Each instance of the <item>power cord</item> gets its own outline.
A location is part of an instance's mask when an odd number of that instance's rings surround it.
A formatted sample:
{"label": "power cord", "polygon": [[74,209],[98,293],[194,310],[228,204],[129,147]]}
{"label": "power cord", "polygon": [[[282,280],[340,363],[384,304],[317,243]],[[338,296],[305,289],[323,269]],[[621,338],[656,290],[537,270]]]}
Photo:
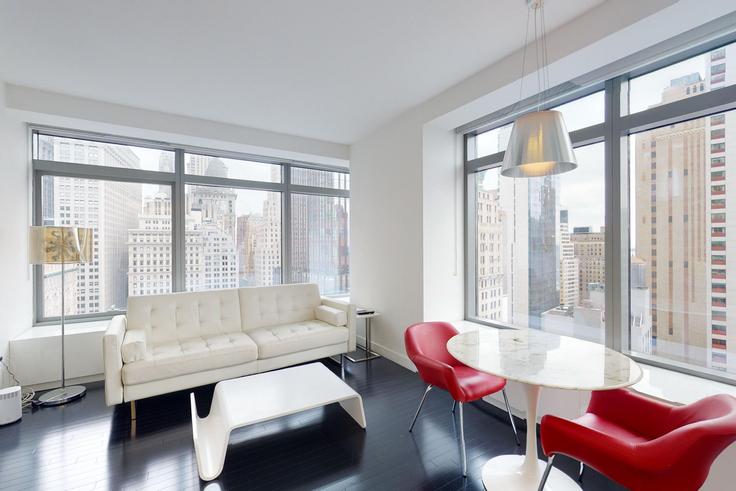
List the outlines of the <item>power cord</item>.
{"label": "power cord", "polygon": [[[35,391],[29,387],[24,394],[22,391],[21,405],[22,409],[30,407],[35,396]],[[21,384],[15,375],[4,361],[4,357],[0,356],[0,363],[6,370],[10,375],[16,384],[17,385],[22,387]]]}

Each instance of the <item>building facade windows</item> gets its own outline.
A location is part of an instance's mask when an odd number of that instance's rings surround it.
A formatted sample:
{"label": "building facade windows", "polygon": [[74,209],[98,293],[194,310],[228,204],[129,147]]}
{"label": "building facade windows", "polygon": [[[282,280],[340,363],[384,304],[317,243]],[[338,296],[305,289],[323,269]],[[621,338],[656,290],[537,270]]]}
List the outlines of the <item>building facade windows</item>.
{"label": "building facade windows", "polygon": [[[37,128],[33,129],[34,223],[40,225],[74,225],[94,228],[94,261],[65,269],[66,296],[77,300],[66,304],[68,319],[105,317],[125,311],[128,296],[280,284],[284,282],[315,281],[325,295],[349,293],[349,174],[343,169],[226,153],[212,155],[165,144],[97,135],[72,131]],[[60,269],[41,265],[35,271],[35,322],[53,322],[60,314],[61,284]],[[299,274],[293,265],[309,263],[320,275]],[[309,177],[300,179],[298,184],[286,184],[293,170]],[[304,217],[288,227],[282,227],[283,217]],[[306,204],[299,200],[303,193],[322,200]],[[284,258],[285,241],[291,240],[291,256]],[[309,221],[309,216],[333,218]],[[293,203],[286,211],[284,200]],[[307,247],[300,241],[311,240]]]}

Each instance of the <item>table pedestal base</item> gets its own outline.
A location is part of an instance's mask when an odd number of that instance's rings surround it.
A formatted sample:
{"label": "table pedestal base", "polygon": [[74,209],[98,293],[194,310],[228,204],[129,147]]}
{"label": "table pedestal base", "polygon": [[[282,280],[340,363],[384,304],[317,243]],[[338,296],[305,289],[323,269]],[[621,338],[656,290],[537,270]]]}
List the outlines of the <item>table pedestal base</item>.
{"label": "table pedestal base", "polygon": [[[546,463],[541,460],[537,460],[538,467],[535,473],[533,468],[529,469],[523,466],[525,458],[523,455],[503,455],[489,460],[482,469],[482,479],[485,489],[489,491],[537,491]],[[580,485],[563,472],[553,467],[551,471],[545,486],[545,491],[581,491]]]}

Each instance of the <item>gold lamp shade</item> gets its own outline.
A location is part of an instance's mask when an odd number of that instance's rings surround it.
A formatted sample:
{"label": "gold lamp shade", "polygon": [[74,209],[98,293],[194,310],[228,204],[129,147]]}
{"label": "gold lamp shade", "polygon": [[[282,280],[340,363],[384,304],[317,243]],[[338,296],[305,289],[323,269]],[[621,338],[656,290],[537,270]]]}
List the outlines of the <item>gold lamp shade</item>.
{"label": "gold lamp shade", "polygon": [[89,228],[62,226],[31,226],[29,234],[29,264],[71,264],[88,262],[92,260],[93,252],[93,229]]}

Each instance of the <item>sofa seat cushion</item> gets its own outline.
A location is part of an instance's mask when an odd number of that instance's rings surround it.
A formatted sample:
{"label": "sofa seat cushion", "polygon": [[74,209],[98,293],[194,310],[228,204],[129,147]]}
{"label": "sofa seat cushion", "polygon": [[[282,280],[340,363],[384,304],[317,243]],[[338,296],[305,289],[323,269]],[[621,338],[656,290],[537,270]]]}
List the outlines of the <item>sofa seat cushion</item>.
{"label": "sofa seat cushion", "polygon": [[251,330],[247,332],[258,346],[259,358],[264,359],[340,343],[347,342],[350,331],[345,327],[334,326],[319,320],[310,320],[270,327]]}
{"label": "sofa seat cushion", "polygon": [[258,348],[254,341],[246,334],[241,332],[232,332],[159,343],[149,347],[148,352],[143,360],[124,364],[122,371],[123,384],[130,385],[144,383],[207,370],[228,367],[243,364],[258,359]]}

